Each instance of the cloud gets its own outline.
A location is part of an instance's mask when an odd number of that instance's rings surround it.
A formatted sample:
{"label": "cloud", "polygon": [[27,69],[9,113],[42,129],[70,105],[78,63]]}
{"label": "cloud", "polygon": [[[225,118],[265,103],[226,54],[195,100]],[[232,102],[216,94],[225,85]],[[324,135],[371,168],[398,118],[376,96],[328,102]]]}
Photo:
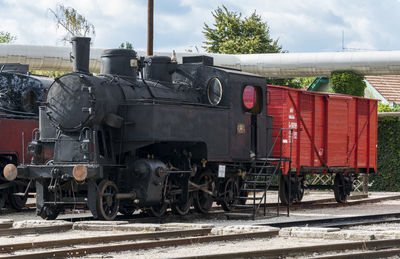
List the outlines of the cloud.
{"label": "cloud", "polygon": [[[316,51],[340,51],[342,46],[342,32],[344,32],[345,48],[388,50],[399,49],[400,38],[397,31],[400,22],[397,18],[400,8],[400,0],[387,0],[383,1],[365,0],[327,0],[323,1],[315,0],[300,0],[296,1],[282,0],[251,0],[247,1],[239,0],[170,0],[168,1],[155,1],[154,42],[155,49],[166,50],[199,47],[203,45],[204,37],[202,33],[204,23],[213,25],[213,18],[211,12],[219,6],[225,5],[229,9],[247,16],[256,11],[269,26],[271,35],[274,39],[278,38],[284,49],[293,52]],[[135,48],[144,49],[146,45],[147,33],[147,0],[66,0],[61,2],[65,5],[73,7],[85,16],[96,27],[96,35],[93,46],[106,48],[117,47],[121,42],[132,41]],[[56,2],[52,0],[38,0],[34,1],[14,0],[0,0],[0,16],[2,20],[0,30],[7,31],[18,37],[17,43],[51,45],[60,44],[59,40],[65,32],[55,26],[54,20],[47,9],[56,7]]]}

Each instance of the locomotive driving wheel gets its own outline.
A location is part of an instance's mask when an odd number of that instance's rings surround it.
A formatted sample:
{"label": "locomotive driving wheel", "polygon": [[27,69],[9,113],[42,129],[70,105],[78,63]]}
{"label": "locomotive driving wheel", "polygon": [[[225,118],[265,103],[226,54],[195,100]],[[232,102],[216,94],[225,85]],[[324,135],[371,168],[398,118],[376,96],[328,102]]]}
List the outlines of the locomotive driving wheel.
{"label": "locomotive driving wheel", "polygon": [[28,196],[22,195],[25,191],[26,187],[25,183],[24,185],[16,184],[16,185],[11,188],[10,187],[10,192],[8,196],[8,200],[9,206],[18,211],[19,211],[23,208],[24,208],[27,201]]}
{"label": "locomotive driving wheel", "polygon": [[7,199],[8,198],[8,194],[5,190],[1,190],[3,191],[0,191],[0,209],[4,207]]}
{"label": "locomotive driving wheel", "polygon": [[201,173],[195,177],[195,183],[203,187],[205,189],[201,189],[195,192],[194,191],[193,200],[193,204],[195,208],[198,212],[205,213],[207,213],[210,209],[211,208],[214,201],[213,195],[210,193],[213,193],[215,188],[215,184],[213,175],[211,170],[206,170]]}
{"label": "locomotive driving wheel", "polygon": [[103,180],[98,187],[98,191],[96,199],[96,206],[98,214],[99,219],[109,220],[113,220],[117,215],[119,208],[119,199],[117,199],[116,194],[118,193],[118,189],[114,182],[106,180]]}
{"label": "locomotive driving wheel", "polygon": [[170,178],[171,180],[171,186],[174,186],[175,190],[170,190],[170,194],[174,192],[177,193],[173,195],[173,197],[171,205],[171,211],[177,215],[181,215],[182,216],[187,214],[190,210],[190,208],[193,202],[193,197],[192,192],[189,192],[189,183],[188,183],[190,175],[186,174],[184,175],[179,176],[181,177]]}
{"label": "locomotive driving wheel", "polygon": [[237,197],[239,193],[239,189],[238,184],[233,177],[229,177],[225,182],[223,185],[221,206],[224,210],[229,212],[238,201],[236,198]]}
{"label": "locomotive driving wheel", "polygon": [[151,206],[149,210],[148,209],[148,213],[152,216],[160,218],[164,216],[168,207],[168,204],[163,201],[159,204]]}
{"label": "locomotive driving wheel", "polygon": [[182,216],[187,214],[189,211],[193,201],[193,197],[190,192],[186,202],[181,202],[179,197],[176,202],[171,204],[171,209],[175,214],[180,215]]}

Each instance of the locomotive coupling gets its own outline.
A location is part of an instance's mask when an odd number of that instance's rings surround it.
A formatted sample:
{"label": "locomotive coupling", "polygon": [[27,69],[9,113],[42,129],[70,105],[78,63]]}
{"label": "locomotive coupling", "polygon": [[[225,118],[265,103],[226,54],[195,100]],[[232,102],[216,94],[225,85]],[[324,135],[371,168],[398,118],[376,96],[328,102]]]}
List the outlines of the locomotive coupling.
{"label": "locomotive coupling", "polygon": [[4,167],[3,172],[3,174],[5,178],[9,181],[12,181],[16,179],[17,175],[17,167],[13,164],[8,164]]}

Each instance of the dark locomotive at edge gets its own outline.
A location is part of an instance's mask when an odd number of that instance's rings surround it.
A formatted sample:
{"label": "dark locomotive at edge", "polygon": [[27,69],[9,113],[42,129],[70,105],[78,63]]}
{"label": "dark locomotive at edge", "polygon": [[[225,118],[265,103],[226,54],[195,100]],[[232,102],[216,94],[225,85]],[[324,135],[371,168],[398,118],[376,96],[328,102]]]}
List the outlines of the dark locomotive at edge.
{"label": "dark locomotive at edge", "polygon": [[[5,175],[8,180],[19,178],[34,180],[36,184],[37,202],[37,214],[46,219],[54,219],[66,208],[88,207],[95,218],[113,220],[118,213],[131,214],[139,208],[155,216],[162,216],[169,206],[174,213],[185,215],[193,204],[196,210],[206,213],[215,201],[228,211],[243,203],[238,197],[247,197],[248,174],[262,161],[266,161],[273,152],[273,117],[268,115],[268,101],[266,79],[260,76],[239,71],[213,66],[213,59],[205,56],[183,58],[183,64],[178,64],[167,57],[155,56],[137,59],[135,51],[124,49],[111,49],[103,52],[101,73],[96,76],[89,73],[89,58],[90,38],[74,37],[72,55],[74,59],[73,72],[56,78],[48,91],[46,103],[40,108],[39,117],[40,130],[27,149],[33,155],[32,164],[9,167]],[[282,188],[283,201],[294,197],[301,200],[304,178],[300,176],[313,170],[286,172],[290,177],[282,177],[282,184],[291,186],[291,194],[285,193],[289,188]],[[336,183],[336,191],[345,196],[349,195],[352,181],[358,171],[350,167],[348,171],[337,173],[344,181]],[[52,159],[48,159],[48,154],[53,154]]]}

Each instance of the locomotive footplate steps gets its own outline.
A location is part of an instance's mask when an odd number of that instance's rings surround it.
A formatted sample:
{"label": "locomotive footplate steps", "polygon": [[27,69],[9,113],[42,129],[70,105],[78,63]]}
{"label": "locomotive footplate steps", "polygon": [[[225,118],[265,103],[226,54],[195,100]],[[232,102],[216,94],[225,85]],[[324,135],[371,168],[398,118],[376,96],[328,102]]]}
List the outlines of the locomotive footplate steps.
{"label": "locomotive footplate steps", "polygon": [[[233,205],[232,211],[226,214],[228,218],[251,218],[254,220],[262,203],[264,203],[263,210],[263,215],[266,216],[266,198],[267,192],[271,186],[272,182],[279,176],[280,181],[282,178],[282,169],[283,163],[287,163],[289,170],[291,165],[291,151],[289,157],[283,157],[281,151],[278,156],[273,156],[273,150],[275,146],[279,144],[282,147],[284,140],[283,132],[288,132],[291,136],[294,130],[287,128],[273,128],[267,130],[274,130],[278,131],[271,148],[267,154],[268,154],[266,158],[258,158],[254,160],[244,180],[238,195],[234,196],[236,201]],[[277,213],[279,217],[279,199],[278,197],[277,209]],[[292,146],[290,141],[289,147],[291,150]],[[279,185],[279,192],[281,192],[281,185]],[[288,203],[288,216],[290,206]]]}
{"label": "locomotive footplate steps", "polygon": [[[266,203],[266,198],[267,192],[273,181],[280,172],[281,163],[284,159],[270,158],[272,159],[264,158],[266,159],[255,160],[247,174],[246,172],[246,178],[243,182],[242,188],[240,190],[239,195],[235,196],[236,202],[232,206],[233,208],[231,212],[226,213],[228,218],[251,218],[255,219],[258,213],[258,211],[262,203]],[[264,217],[266,214],[266,208],[264,205]]]}

